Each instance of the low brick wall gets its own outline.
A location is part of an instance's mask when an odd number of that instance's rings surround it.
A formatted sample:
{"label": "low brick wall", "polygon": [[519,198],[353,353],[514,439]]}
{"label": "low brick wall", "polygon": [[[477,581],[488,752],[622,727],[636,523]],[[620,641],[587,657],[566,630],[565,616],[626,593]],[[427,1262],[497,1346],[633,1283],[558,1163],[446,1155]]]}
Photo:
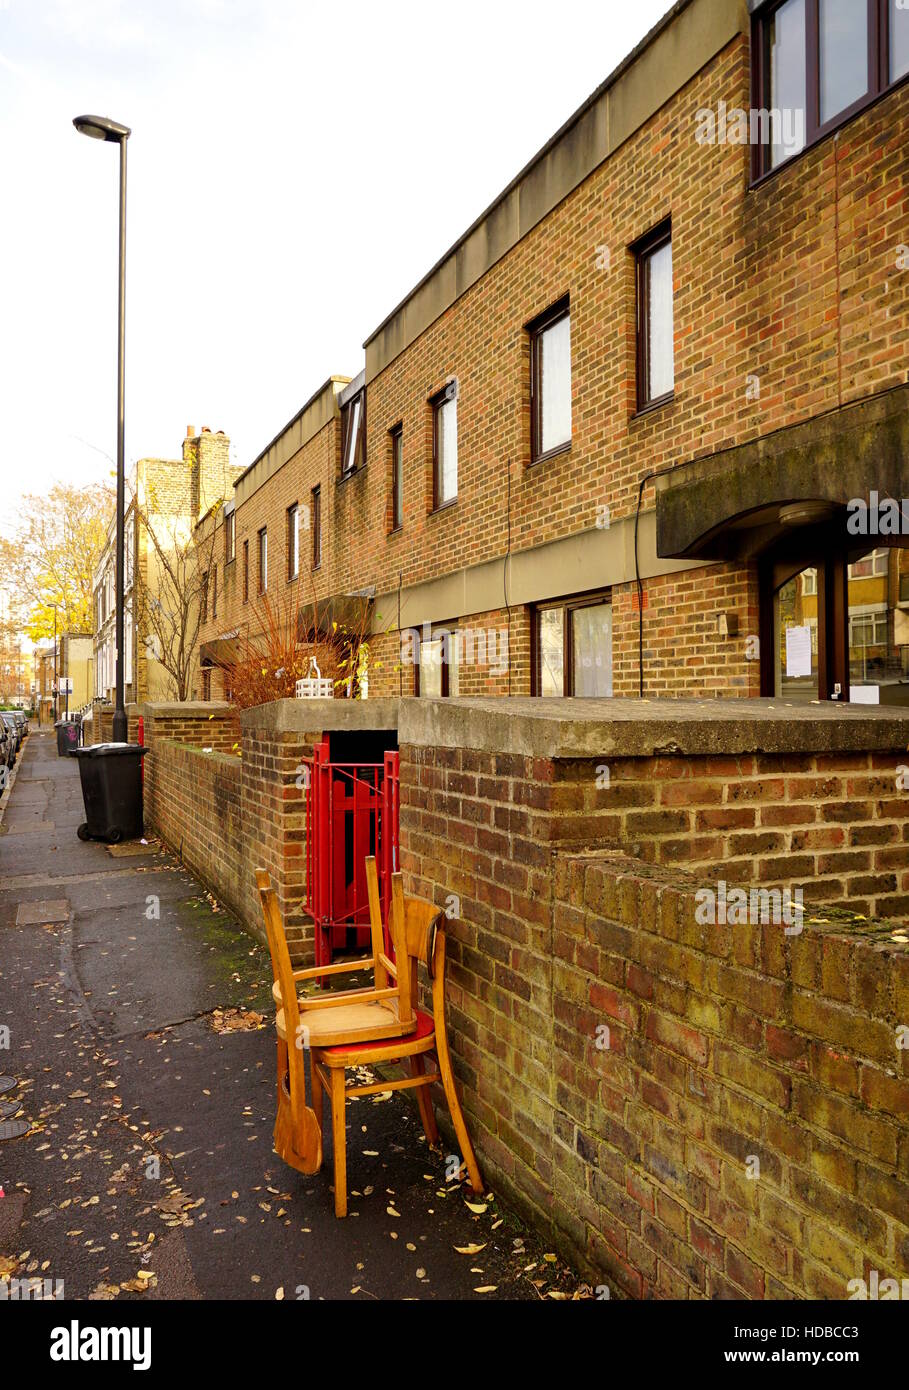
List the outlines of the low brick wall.
{"label": "low brick wall", "polygon": [[906,1277],[909,1267],[909,940],[896,941],[892,928],[809,918],[800,934],[788,937],[779,925],[699,926],[694,888],[674,882],[670,873],[597,857],[558,855],[555,864],[552,934],[552,1081],[552,1222],[623,1291],[633,1296],[845,1299],[849,1281],[879,1270],[881,1277]]}
{"label": "low brick wall", "polygon": [[150,746],[160,739],[210,749],[215,752],[239,754],[241,750],[241,726],[238,712],[234,706],[223,702],[190,702],[186,703],[148,704],[136,708],[143,716],[145,741]]}
{"label": "low brick wall", "polygon": [[243,918],[248,910],[249,859],[243,821],[242,792],[242,763],[238,757],[217,752],[208,753],[174,740],[158,738],[145,759],[145,809],[146,827],[153,830],[224,904]]}
{"label": "low brick wall", "polygon": [[[845,1297],[847,1281],[872,1268],[897,1276],[909,1272],[909,1052],[898,1050],[897,1027],[909,1025],[909,950],[886,925],[863,933],[830,923],[840,909],[809,910],[802,935],[787,938],[783,927],[698,927],[698,889],[742,878],[750,862],[760,888],[791,879],[793,865],[775,841],[738,858],[734,877],[714,836],[697,871],[586,854],[580,845],[623,840],[659,859],[662,833],[684,843],[681,821],[670,828],[658,818],[682,789],[712,808],[746,809],[785,808],[785,793],[813,780],[820,759],[837,758],[839,800],[829,784],[814,802],[795,796],[796,826],[885,832],[899,887],[909,869],[904,806],[893,797],[844,795],[850,780],[875,777],[874,760],[893,766],[897,751],[853,753],[850,741],[906,743],[906,721],[795,718],[777,732],[792,745],[834,743],[835,750],[767,753],[778,764],[791,760],[777,787],[746,742],[771,737],[735,722],[719,729],[668,732],[658,714],[636,730],[554,727],[552,714],[511,719],[471,702],[469,709],[408,708],[401,721],[401,860],[408,889],[448,906],[452,914],[449,1016],[456,1064],[471,1125],[488,1171],[572,1255],[629,1296]],[[690,846],[697,845],[695,806],[681,802]],[[592,797],[618,791],[618,805],[602,811]],[[614,774],[598,788],[592,773],[607,766]],[[751,1158],[760,1159],[760,1178],[748,1176]],[[842,896],[841,880],[832,876],[831,897]],[[623,818],[653,814],[647,825]],[[588,735],[604,752],[591,757]]]}

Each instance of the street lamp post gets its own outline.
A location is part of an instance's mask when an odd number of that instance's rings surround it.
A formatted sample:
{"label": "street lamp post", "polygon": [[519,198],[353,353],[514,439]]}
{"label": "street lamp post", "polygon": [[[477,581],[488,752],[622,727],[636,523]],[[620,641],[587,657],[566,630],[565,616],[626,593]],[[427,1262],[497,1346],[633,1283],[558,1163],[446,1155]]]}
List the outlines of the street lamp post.
{"label": "street lamp post", "polygon": [[119,144],[120,154],[118,354],[118,414],[116,534],[116,675],[115,706],[112,725],[112,742],[123,743],[127,742],[127,720],[124,702],[124,580],[125,502],[125,421],[124,398],[125,366],[125,277],[127,141],[131,132],[129,128],[108,118],[86,115],[75,118],[73,124],[79,132],[92,138]]}

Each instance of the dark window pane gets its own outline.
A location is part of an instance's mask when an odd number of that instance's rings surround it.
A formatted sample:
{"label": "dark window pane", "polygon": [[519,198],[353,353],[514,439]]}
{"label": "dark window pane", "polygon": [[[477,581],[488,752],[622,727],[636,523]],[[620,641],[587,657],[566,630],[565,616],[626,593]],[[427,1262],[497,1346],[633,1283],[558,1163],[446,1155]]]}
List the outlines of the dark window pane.
{"label": "dark window pane", "polygon": [[542,425],[541,452],[545,453],[569,442],[571,438],[571,364],[570,319],[567,315],[541,333],[539,348],[541,355]]}
{"label": "dark window pane", "polygon": [[611,697],[613,693],[612,662],[612,609],[610,603],[573,610],[572,616],[573,692],[574,697]]}
{"label": "dark window pane", "polygon": [[542,610],[538,615],[539,629],[540,672],[540,694],[544,697],[561,697],[564,693],[564,608]]}
{"label": "dark window pane", "polygon": [[668,242],[647,257],[645,268],[645,288],[647,319],[647,365],[646,400],[653,401],[672,392],[674,385],[674,347],[672,245]]}
{"label": "dark window pane", "polygon": [[889,0],[890,6],[890,81],[895,82],[909,72],[909,9],[903,7],[899,0]]}
{"label": "dark window pane", "polygon": [[820,120],[822,125],[866,94],[868,90],[868,11],[864,0],[819,0]]}
{"label": "dark window pane", "polygon": [[806,25],[805,0],[788,0],[771,17],[769,29],[770,108],[779,114],[773,121],[771,152],[771,166],[776,166],[799,151],[805,144],[807,96]]}

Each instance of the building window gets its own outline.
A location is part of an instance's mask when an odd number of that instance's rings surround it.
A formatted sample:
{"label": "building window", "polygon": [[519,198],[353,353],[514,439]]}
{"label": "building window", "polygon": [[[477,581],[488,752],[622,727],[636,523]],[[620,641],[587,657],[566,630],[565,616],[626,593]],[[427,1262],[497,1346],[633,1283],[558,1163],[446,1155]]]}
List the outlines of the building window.
{"label": "building window", "polygon": [[268,561],[267,528],[262,528],[258,533],[258,591],[261,596],[267,592],[268,578]]}
{"label": "building window", "polygon": [[537,608],[535,620],[534,694],[543,697],[607,698],[613,695],[612,638],[612,606],[608,598],[600,595],[583,597]]}
{"label": "building window", "polygon": [[202,576],[201,591],[201,601],[202,619],[204,623],[208,618],[209,596],[209,572],[205,571]]}
{"label": "building window", "polygon": [[886,577],[889,573],[889,565],[890,551],[885,548],[876,551],[849,566],[849,579],[854,580],[870,578]]}
{"label": "building window", "polygon": [[236,514],[233,510],[225,514],[225,566],[233,563],[236,557]]}
{"label": "building window", "polygon": [[661,405],[672,398],[674,387],[674,346],[673,259],[670,223],[666,223],[647,236],[635,249],[637,265],[637,359],[638,409],[642,410]]}
{"label": "building window", "polygon": [[458,492],[457,384],[454,380],[431,400],[433,412],[433,500],[435,509],[439,509],[455,501]]}
{"label": "building window", "polygon": [[322,562],[321,494],[321,487],[317,486],[312,489],[311,498],[312,544],[312,570],[318,570]]}
{"label": "building window", "polygon": [[211,611],[213,619],[217,617],[217,566],[213,565],[211,573]]}
{"label": "building window", "polygon": [[538,462],[570,447],[572,418],[571,397],[571,343],[569,302],[566,298],[529,326],[531,345],[531,462]]}
{"label": "building window", "polygon": [[457,633],[445,629],[433,630],[431,638],[421,640],[419,646],[419,659],[415,674],[415,695],[422,698],[457,698],[459,690],[458,649],[459,645]]}
{"label": "building window", "polygon": [[299,531],[300,515],[299,506],[296,502],[287,510],[287,542],[288,580],[293,581],[299,576]]}
{"label": "building window", "polygon": [[769,172],[839,126],[909,72],[909,12],[900,0],[784,0],[768,4],[755,19],[753,97],[759,129],[755,141],[754,176]]}
{"label": "building window", "polygon": [[391,475],[391,510],[392,518],[391,531],[401,530],[403,526],[403,427],[398,425],[391,433],[392,466]]}
{"label": "building window", "polygon": [[202,698],[203,702],[210,702],[211,698],[211,668],[207,667],[202,669],[201,675],[202,679]]}
{"label": "building window", "polygon": [[366,464],[366,395],[365,390],[360,392],[342,407],[342,476],[348,476]]}
{"label": "building window", "polygon": [[802,596],[817,596],[817,569],[806,569],[801,574]]}
{"label": "building window", "polygon": [[243,548],[243,603],[248,602],[249,596],[249,541],[244,539]]}

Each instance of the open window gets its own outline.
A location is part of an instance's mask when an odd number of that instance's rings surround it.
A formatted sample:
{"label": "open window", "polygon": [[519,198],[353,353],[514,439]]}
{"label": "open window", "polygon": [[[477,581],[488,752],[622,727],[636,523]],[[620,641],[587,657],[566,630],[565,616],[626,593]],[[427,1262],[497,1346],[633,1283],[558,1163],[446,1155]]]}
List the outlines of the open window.
{"label": "open window", "polygon": [[349,476],[366,464],[366,392],[364,388],[343,405],[341,410],[342,428],[342,477]]}

